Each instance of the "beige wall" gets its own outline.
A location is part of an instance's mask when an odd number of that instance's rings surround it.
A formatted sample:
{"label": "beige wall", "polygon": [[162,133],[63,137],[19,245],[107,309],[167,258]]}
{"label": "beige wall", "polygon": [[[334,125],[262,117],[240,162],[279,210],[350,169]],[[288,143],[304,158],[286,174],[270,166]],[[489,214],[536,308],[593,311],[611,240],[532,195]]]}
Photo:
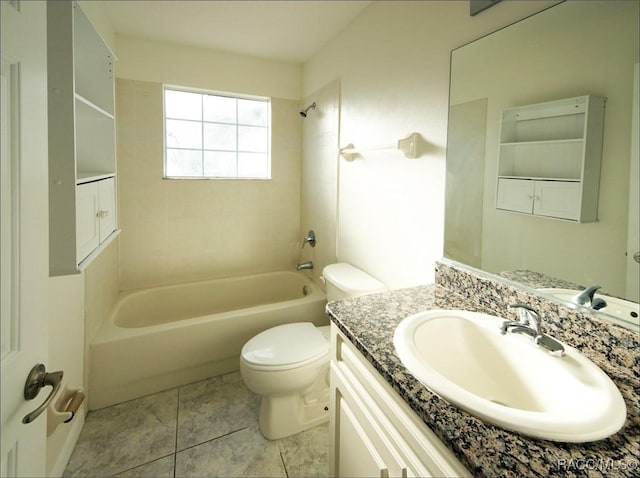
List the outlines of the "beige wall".
{"label": "beige wall", "polygon": [[119,220],[122,231],[120,239],[120,289],[127,289],[170,283],[294,268],[299,250],[299,219],[301,124],[298,114],[298,101],[272,98],[272,180],[163,180],[163,146],[162,87],[161,83],[117,79],[118,175]]}
{"label": "beige wall", "polygon": [[130,36],[118,35],[116,39],[118,61],[116,71],[117,78],[156,82],[237,93],[292,99],[301,98],[301,66],[291,63],[267,60],[250,56],[216,50],[143,39]]}
{"label": "beige wall", "polygon": [[[84,299],[85,289],[84,274],[54,277],[49,278],[49,357],[46,365],[48,371],[64,370],[64,384],[70,388],[84,387],[83,381],[85,370],[83,361],[84,335],[85,326],[84,321]],[[80,432],[87,406],[84,404],[78,417],[68,424],[61,424],[47,440],[47,456],[46,460],[47,476],[56,476],[62,473]]]}
{"label": "beige wall", "polygon": [[340,160],[338,245],[338,260],[350,262],[374,275],[392,288],[433,282],[434,261],[442,256],[444,209],[444,187],[450,53],[452,49],[557,2],[537,1],[501,2],[476,16],[470,18],[468,1],[438,1],[421,2],[375,1],[341,33],[303,66],[303,92],[305,97],[331,81],[340,78],[341,92],[340,142],[342,147],[349,143],[362,147],[391,144],[412,131],[418,132],[425,140],[420,159],[405,159],[399,152],[387,151],[367,154],[350,163]]}

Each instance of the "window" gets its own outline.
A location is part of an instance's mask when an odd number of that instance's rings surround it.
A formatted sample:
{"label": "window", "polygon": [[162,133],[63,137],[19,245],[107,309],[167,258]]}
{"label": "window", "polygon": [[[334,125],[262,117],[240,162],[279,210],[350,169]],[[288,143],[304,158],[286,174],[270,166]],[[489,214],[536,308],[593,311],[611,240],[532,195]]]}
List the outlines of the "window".
{"label": "window", "polygon": [[166,178],[237,178],[270,179],[270,99],[222,95],[208,92],[164,87],[164,111],[165,155],[164,172]]}

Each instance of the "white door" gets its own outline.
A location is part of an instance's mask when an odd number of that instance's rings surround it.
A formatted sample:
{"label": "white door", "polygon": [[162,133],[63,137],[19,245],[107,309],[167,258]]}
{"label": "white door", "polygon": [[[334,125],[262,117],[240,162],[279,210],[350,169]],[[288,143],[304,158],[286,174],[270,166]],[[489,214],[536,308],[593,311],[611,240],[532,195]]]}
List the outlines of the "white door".
{"label": "white door", "polygon": [[46,363],[48,352],[47,342],[48,228],[46,30],[46,3],[39,1],[2,0],[0,4],[1,28],[1,142],[0,270],[1,330],[0,400],[1,404],[1,476],[37,476],[45,475],[46,443],[46,413],[30,424],[23,424],[22,419],[45,399],[51,388],[42,389],[35,400],[25,401],[23,389],[27,375],[36,363]]}

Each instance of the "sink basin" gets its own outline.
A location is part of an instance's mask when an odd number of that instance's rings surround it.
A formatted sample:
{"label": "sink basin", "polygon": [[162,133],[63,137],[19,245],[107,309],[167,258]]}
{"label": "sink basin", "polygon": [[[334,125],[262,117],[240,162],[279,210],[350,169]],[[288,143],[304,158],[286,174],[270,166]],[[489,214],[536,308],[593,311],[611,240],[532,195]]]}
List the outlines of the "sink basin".
{"label": "sink basin", "polygon": [[[618,298],[600,294],[596,292],[595,297],[600,298],[606,301],[607,306],[598,311],[616,318],[627,323],[622,325],[630,324],[635,327],[630,328],[637,331],[640,324],[640,305],[636,303]],[[580,293],[580,290],[553,288],[543,288],[538,291],[552,295],[561,300],[571,303],[573,297]],[[576,307],[582,307],[577,305],[573,304]]]}
{"label": "sink basin", "polygon": [[618,388],[601,369],[578,351],[564,343],[565,355],[558,357],[535,345],[530,337],[520,334],[500,334],[500,327],[504,319],[487,314],[457,310],[432,310],[409,316],[400,323],[394,334],[394,346],[403,364],[417,379],[438,396],[487,422],[521,434],[550,440],[568,442],[587,442],[605,438],[617,432],[623,426],[626,416],[626,407]]}

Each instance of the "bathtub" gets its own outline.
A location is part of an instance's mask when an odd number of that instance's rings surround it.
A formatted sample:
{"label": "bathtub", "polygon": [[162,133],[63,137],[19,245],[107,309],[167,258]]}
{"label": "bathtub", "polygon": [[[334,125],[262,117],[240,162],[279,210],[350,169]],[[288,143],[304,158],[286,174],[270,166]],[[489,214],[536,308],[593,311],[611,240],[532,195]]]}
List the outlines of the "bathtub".
{"label": "bathtub", "polygon": [[259,332],[274,326],[291,322],[310,321],[317,325],[325,325],[329,323],[325,314],[326,296],[320,288],[300,272],[276,272],[248,276],[204,281],[123,292],[99,330],[89,349],[89,409],[93,410],[239,369],[239,354],[244,343]]}

